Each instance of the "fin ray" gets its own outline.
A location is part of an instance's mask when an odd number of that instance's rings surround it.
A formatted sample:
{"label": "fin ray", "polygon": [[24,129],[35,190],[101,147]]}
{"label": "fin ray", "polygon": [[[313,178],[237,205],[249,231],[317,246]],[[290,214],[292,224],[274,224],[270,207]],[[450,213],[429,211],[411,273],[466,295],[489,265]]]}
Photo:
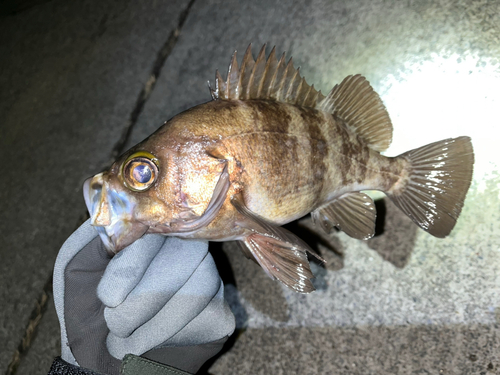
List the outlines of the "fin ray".
{"label": "fin ray", "polygon": [[226,92],[227,96],[238,96],[239,94],[238,86],[239,80],[239,76],[238,63],[236,57],[236,51],[232,56],[231,62],[228,71],[226,86]]}
{"label": "fin ray", "polygon": [[251,43],[247,49],[244,55],[241,65],[239,73],[239,79],[238,84],[239,90],[238,94],[241,99],[248,99],[248,95],[249,83],[253,70],[254,62],[251,51]]}
{"label": "fin ray", "polygon": [[249,82],[248,93],[248,97],[259,97],[262,87],[264,80],[264,74],[266,66],[265,53],[265,44],[261,49],[257,58],[255,62]]}

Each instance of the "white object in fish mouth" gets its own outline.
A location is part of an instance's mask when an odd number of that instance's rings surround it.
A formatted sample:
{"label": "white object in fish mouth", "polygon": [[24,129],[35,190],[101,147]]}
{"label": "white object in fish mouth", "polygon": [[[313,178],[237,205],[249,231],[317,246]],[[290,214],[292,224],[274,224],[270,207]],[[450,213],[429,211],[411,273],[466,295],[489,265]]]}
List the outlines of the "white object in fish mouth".
{"label": "white object in fish mouth", "polygon": [[115,254],[133,242],[147,232],[149,227],[133,219],[134,208],[135,204],[131,200],[129,195],[113,190],[108,184],[103,173],[99,174],[86,180],[83,187],[84,198],[86,205],[91,217],[91,223],[96,229],[105,246],[111,254]]}

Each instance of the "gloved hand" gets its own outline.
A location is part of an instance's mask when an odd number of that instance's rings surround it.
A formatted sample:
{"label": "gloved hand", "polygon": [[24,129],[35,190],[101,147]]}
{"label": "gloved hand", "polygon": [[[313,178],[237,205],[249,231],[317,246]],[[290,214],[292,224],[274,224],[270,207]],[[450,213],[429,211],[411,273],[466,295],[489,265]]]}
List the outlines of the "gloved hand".
{"label": "gloved hand", "polygon": [[[188,240],[151,234],[143,237],[111,258],[107,253],[95,229],[87,221],[64,243],[57,258],[54,271],[54,300],[61,327],[62,349],[62,359],[70,364],[105,374],[118,375],[122,366],[122,374],[149,373],[166,374],[158,364],[145,358],[194,374],[204,363],[221,349],[223,344],[234,331],[234,317],[224,299],[222,283],[206,241]],[[130,353],[142,357],[129,356],[123,361],[124,356]],[[65,370],[57,370],[54,374],[63,374]],[[63,366],[54,362],[52,368]]]}

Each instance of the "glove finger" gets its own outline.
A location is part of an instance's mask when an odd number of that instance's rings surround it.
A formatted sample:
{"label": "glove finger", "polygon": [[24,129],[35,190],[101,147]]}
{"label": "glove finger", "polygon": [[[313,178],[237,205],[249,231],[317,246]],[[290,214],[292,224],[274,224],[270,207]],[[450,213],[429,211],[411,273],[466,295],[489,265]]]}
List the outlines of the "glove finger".
{"label": "glove finger", "polygon": [[98,286],[97,293],[100,300],[108,307],[115,307],[121,304],[141,280],[150,264],[165,243],[167,237],[156,234],[151,234],[142,237],[115,255],[107,267],[101,280]]}
{"label": "glove finger", "polygon": [[162,344],[143,354],[141,356],[161,363],[165,363],[193,374],[198,372],[199,368],[209,359],[214,356],[220,351],[230,335],[234,332],[235,326],[235,319],[227,303],[224,298],[224,285],[221,283],[219,290],[206,308],[174,336]]}
{"label": "glove finger", "polygon": [[126,337],[157,314],[169,301],[187,281],[197,269],[208,253],[208,243],[204,241],[183,240],[175,237],[169,237],[162,248],[151,262],[139,283],[121,304],[113,308],[105,308],[105,317],[109,328],[115,336]]}
{"label": "glove finger", "polygon": [[199,266],[196,271],[185,284],[168,302],[156,315],[145,324],[136,329],[129,337],[123,338],[116,335],[112,332],[108,335],[107,342],[108,349],[111,354],[117,358],[121,358],[128,353],[139,355],[161,344],[176,334],[204,310],[220,289],[221,280],[211,255],[208,253],[204,260]]}
{"label": "glove finger", "polygon": [[158,348],[170,346],[189,346],[198,345],[215,341],[228,337],[234,332],[235,326],[235,319],[228,304],[224,298],[224,286],[221,282],[219,290],[204,310],[191,321],[173,337],[157,347]]}

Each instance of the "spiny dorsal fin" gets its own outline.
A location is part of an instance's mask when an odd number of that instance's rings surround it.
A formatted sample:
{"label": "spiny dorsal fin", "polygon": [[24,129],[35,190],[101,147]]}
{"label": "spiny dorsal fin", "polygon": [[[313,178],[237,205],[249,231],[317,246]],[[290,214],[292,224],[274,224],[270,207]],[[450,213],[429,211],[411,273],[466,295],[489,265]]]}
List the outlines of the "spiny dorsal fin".
{"label": "spiny dorsal fin", "polygon": [[378,94],[375,92],[366,78],[358,74],[353,76],[346,77],[340,84],[336,85],[323,101],[319,103],[317,109],[332,113],[343,121],[373,149],[377,151],[385,151],[389,146],[392,139],[392,124],[390,118],[384,105]]}
{"label": "spiny dorsal fin", "polygon": [[270,99],[294,105],[312,108],[331,113],[342,120],[375,151],[384,151],[390,145],[392,138],[392,125],[388,114],[382,101],[366,79],[360,75],[348,76],[338,85],[334,87],[327,97],[308,84],[300,74],[298,69],[294,68],[292,58],[286,64],[285,53],[277,60],[274,46],[266,61],[265,56],[266,45],[263,46],[256,60],[252,58],[251,43],[246,51],[239,69],[235,51],[232,57],[229,67],[226,82],[222,78],[220,73],[216,70],[215,89],[209,88],[213,99],[237,100],[254,99]]}
{"label": "spiny dorsal fin", "polygon": [[211,89],[212,99],[270,99],[300,106],[315,108],[319,102],[323,100],[324,96],[312,86],[308,85],[304,78],[300,76],[299,69],[294,68],[292,58],[286,63],[284,53],[278,61],[274,47],[266,61],[265,52],[266,45],[263,46],[256,60],[254,60],[251,51],[251,45],[248,46],[239,69],[235,51],[232,57],[228,72],[226,81],[223,80],[219,72],[216,72],[215,89]]}

